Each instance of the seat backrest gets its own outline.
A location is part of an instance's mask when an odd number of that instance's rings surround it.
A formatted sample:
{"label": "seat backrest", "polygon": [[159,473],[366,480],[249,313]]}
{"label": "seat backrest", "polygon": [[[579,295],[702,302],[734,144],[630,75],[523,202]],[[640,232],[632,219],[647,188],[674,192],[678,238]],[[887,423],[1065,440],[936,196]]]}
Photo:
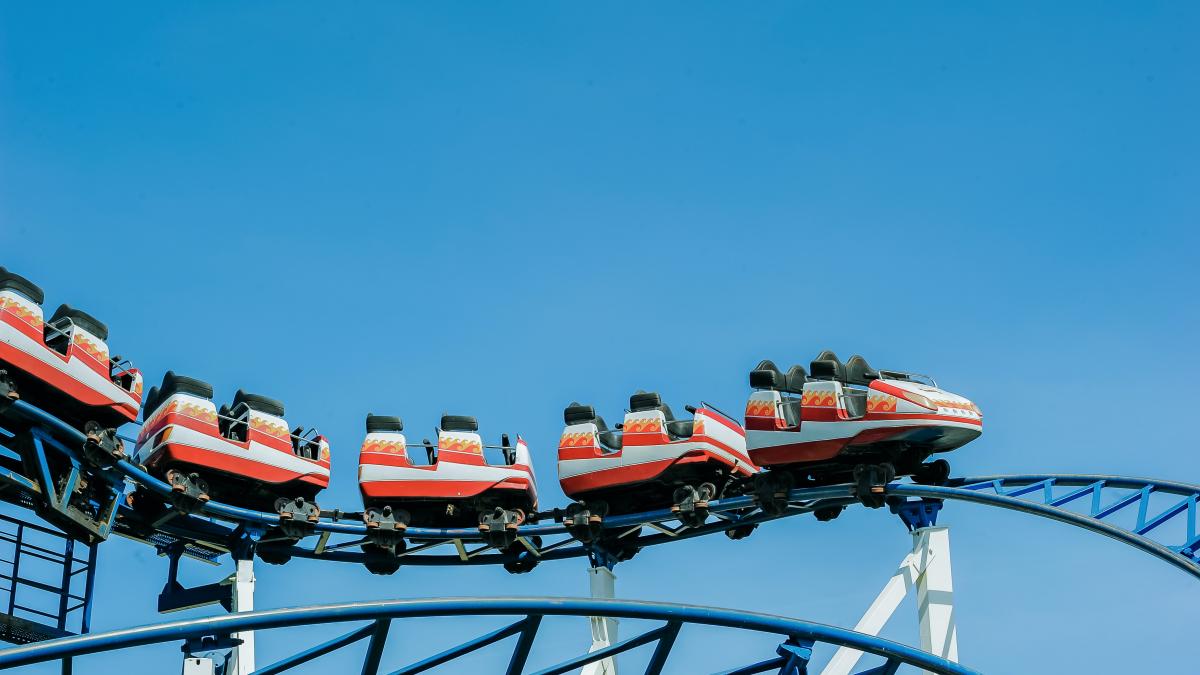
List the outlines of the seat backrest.
{"label": "seat backrest", "polygon": [[[412,456],[408,454],[406,438],[402,432],[403,424],[400,418],[393,416],[375,415],[369,413],[366,418],[366,426],[367,434],[360,448],[360,465],[371,462],[370,454],[399,456],[406,459],[412,464],[425,464],[425,462],[414,462]],[[433,463],[431,458],[428,464]]]}
{"label": "seat backrest", "polygon": [[41,288],[26,278],[9,271],[5,267],[0,267],[0,291],[8,290],[19,294],[37,305],[41,305],[44,301],[44,293]]}
{"label": "seat backrest", "polygon": [[208,383],[195,378],[179,375],[169,370],[164,376],[159,393],[161,401],[177,393],[187,394],[208,400],[212,400],[214,393],[213,387]]}
{"label": "seat backrest", "polygon": [[391,432],[398,433],[403,431],[404,427],[402,419],[397,416],[392,416],[376,415],[368,413],[366,420],[366,429],[368,433],[382,433]]}
{"label": "seat backrest", "polygon": [[440,423],[440,427],[443,431],[462,432],[477,432],[479,428],[478,423],[476,418],[471,416],[451,415],[442,415]]}
{"label": "seat backrest", "polygon": [[84,329],[101,341],[108,341],[108,329],[105,324],[89,314],[63,303],[55,310],[48,323],[55,323],[62,319],[70,319],[74,325]]}
{"label": "seat backrest", "polygon": [[593,406],[581,404],[573,401],[564,410],[564,421],[567,426],[592,422],[598,417]]}
{"label": "seat backrest", "polygon": [[865,386],[869,386],[871,381],[879,379],[879,372],[871,367],[862,355],[853,355],[845,365],[847,383]]}
{"label": "seat backrest", "polygon": [[652,410],[661,409],[662,403],[660,395],[655,392],[647,392],[640,390],[630,397],[629,408],[631,412],[640,412]]}
{"label": "seat backrest", "polygon": [[478,431],[478,423],[475,417],[455,415],[442,415],[438,437],[439,461],[462,462],[452,455],[443,455],[442,452],[451,452],[464,453],[483,457],[483,443]]}
{"label": "seat backrest", "polygon": [[239,389],[235,394],[233,401],[232,408],[236,411],[242,404],[254,411],[259,412],[278,417],[283,417],[285,414],[284,404],[280,401],[264,396],[247,392],[243,390]]}
{"label": "seat backrest", "polygon": [[808,379],[807,373],[803,367],[799,365],[794,365],[789,370],[785,378],[785,389],[790,393],[799,394],[803,394],[804,386]]}
{"label": "seat backrest", "polygon": [[810,372],[813,378],[826,379],[830,379],[840,381],[845,381],[845,366],[838,358],[835,353],[829,350],[825,350],[820,354],[810,363]]}
{"label": "seat backrest", "polygon": [[141,410],[143,421],[148,420],[150,415],[157,409],[159,401],[159,391],[157,386],[152,386],[143,398]]}
{"label": "seat backrest", "polygon": [[768,360],[763,360],[749,373],[749,382],[751,387],[757,389],[780,390],[786,388],[786,377],[772,361]]}

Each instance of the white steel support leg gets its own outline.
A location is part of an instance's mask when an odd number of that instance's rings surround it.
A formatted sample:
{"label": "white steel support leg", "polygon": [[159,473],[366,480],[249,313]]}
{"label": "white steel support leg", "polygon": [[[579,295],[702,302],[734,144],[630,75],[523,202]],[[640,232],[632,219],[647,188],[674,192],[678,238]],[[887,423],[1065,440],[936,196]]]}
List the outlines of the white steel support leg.
{"label": "white steel support leg", "polygon": [[949,534],[948,527],[928,527],[913,531],[914,553],[920,556],[918,563],[923,572],[917,579],[917,597],[922,649],[953,662],[958,662],[957,634],[953,606],[953,589]]}
{"label": "white steel support leg", "polygon": [[[590,617],[592,644],[589,653],[607,647],[618,640],[617,634],[618,624],[616,619],[604,617]],[[593,599],[613,599],[615,595],[615,575],[609,568],[600,566],[588,569],[590,594]],[[616,675],[617,671],[615,660],[611,657],[585,665],[580,675]]]}
{"label": "white steel support leg", "polygon": [[215,675],[215,665],[211,658],[193,657],[189,656],[185,658],[182,671],[182,675]]}
{"label": "white steel support leg", "polygon": [[[855,631],[871,635],[878,635],[906,595],[916,587],[922,649],[954,662],[958,661],[956,629],[953,614],[953,592],[948,527],[929,527],[913,530],[913,551],[904,558],[891,578],[855,627]],[[821,675],[849,675],[863,652],[846,647],[840,647],[823,671]]]}
{"label": "white steel support leg", "polygon": [[[915,553],[910,553],[904,558],[891,578],[854,628],[858,632],[870,635],[878,635],[913,586],[917,571],[915,565],[916,557]],[[847,647],[840,647],[822,672],[822,675],[848,675],[864,652]]]}
{"label": "white steel support leg", "polygon": [[[234,579],[231,612],[252,612],[254,608],[254,593],[255,579],[253,567],[253,558],[244,560],[238,560]],[[226,672],[230,675],[250,675],[255,669],[255,647],[253,630],[234,634],[233,638],[241,640],[241,644],[232,650]]]}

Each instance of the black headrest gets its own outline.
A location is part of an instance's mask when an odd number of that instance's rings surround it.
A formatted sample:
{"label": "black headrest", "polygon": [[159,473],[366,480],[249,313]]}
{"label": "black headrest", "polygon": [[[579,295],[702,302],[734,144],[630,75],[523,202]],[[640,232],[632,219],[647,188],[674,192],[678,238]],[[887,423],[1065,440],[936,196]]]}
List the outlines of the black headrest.
{"label": "black headrest", "polygon": [[786,376],[786,386],[788,391],[792,393],[802,394],[804,389],[804,385],[808,378],[805,369],[799,365],[794,365],[789,370]]}
{"label": "black headrest", "polygon": [[591,423],[596,425],[598,431],[607,433],[608,429],[604,418],[596,414],[594,407],[580,404],[576,402],[572,402],[564,411],[564,420],[567,425],[574,425],[578,424]]}
{"label": "black headrest", "polygon": [[871,381],[879,379],[879,372],[871,367],[862,355],[855,355],[850,358],[846,364],[846,382],[864,386],[869,386]]}
{"label": "black headrest", "polygon": [[44,293],[42,289],[28,279],[9,271],[5,267],[0,267],[0,290],[6,289],[15,291],[33,301],[35,304],[40,305],[44,302]]}
{"label": "black headrest", "polygon": [[750,386],[759,389],[771,389],[776,390],[783,389],[786,383],[784,375],[772,361],[768,360],[762,360],[750,373],[749,378]]}
{"label": "black headrest", "polygon": [[844,366],[835,353],[829,350],[825,350],[814,359],[810,365],[810,372],[813,377],[820,378],[825,378],[843,381],[845,380],[845,370]]}
{"label": "black headrest", "polygon": [[212,399],[214,392],[211,385],[201,380],[176,374],[172,371],[168,371],[164,376],[159,395],[161,401],[176,393],[183,393],[200,397],[208,400]]}
{"label": "black headrest", "polygon": [[376,415],[368,413],[366,420],[366,429],[368,433],[379,432],[399,432],[403,431],[403,423],[401,418],[397,416],[390,416]]}
{"label": "black headrest", "polygon": [[265,396],[248,393],[239,389],[234,396],[232,407],[236,410],[240,404],[244,404],[252,410],[281,417],[285,414],[283,403],[279,401]]}
{"label": "black headrest", "polygon": [[440,428],[445,431],[474,432],[478,432],[478,423],[476,417],[455,415],[444,415],[441,417]]}
{"label": "black headrest", "polygon": [[153,412],[158,406],[159,391],[157,386],[152,386],[143,398],[142,405],[143,420],[145,420],[147,415]]}
{"label": "black headrest", "polygon": [[572,425],[592,422],[597,417],[593,406],[580,404],[577,402],[573,402],[564,409],[564,422],[568,425]]}
{"label": "black headrest", "polygon": [[80,310],[73,308],[66,304],[62,304],[58,308],[51,317],[50,323],[53,323],[63,318],[70,318],[73,323],[78,326],[83,328],[94,335],[101,340],[106,341],[108,338],[108,329],[106,325],[94,317]]}
{"label": "black headrest", "polygon": [[655,392],[645,392],[640,390],[630,397],[629,407],[632,412],[638,412],[661,409],[663,406],[660,395]]}

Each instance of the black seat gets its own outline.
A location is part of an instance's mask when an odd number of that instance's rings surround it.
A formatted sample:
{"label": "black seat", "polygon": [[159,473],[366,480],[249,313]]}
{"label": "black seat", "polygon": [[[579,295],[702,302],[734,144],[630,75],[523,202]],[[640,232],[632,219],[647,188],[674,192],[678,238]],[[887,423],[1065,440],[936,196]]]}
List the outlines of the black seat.
{"label": "black seat", "polygon": [[774,390],[798,394],[803,394],[804,383],[808,380],[807,374],[802,366],[797,365],[792,367],[785,376],[772,361],[764,360],[750,373],[750,383],[753,388]]}
{"label": "black seat", "polygon": [[50,318],[49,323],[53,324],[64,318],[68,318],[76,325],[88,331],[104,342],[108,339],[108,329],[106,325],[87,313],[64,304],[59,306]]}
{"label": "black seat", "polygon": [[646,392],[640,390],[630,397],[630,412],[642,412],[654,410],[658,410],[662,412],[666,421],[670,422],[675,420],[673,413],[667,404],[662,403],[660,394],[653,392]]}
{"label": "black seat", "polygon": [[164,400],[175,393],[183,393],[211,400],[214,394],[213,388],[210,384],[199,379],[175,374],[173,371],[168,371],[164,376],[159,393],[160,399]]}
{"label": "black seat", "polygon": [[694,429],[694,420],[679,420],[675,421],[668,421],[666,426],[669,437],[673,440],[677,440],[689,438],[693,435]]}
{"label": "black seat", "polygon": [[630,397],[629,407],[631,412],[642,412],[654,410],[662,410],[667,406],[664,406],[658,393],[654,392],[647,392],[639,390]]}
{"label": "black seat", "polygon": [[835,353],[829,350],[825,350],[814,359],[810,365],[810,372],[812,377],[820,379],[828,379],[840,381],[845,381],[845,366],[838,358]]}
{"label": "black seat", "polygon": [[440,428],[444,431],[471,432],[478,432],[478,423],[476,417],[456,415],[442,415],[440,423]]}
{"label": "black seat", "polygon": [[849,359],[845,365],[846,369],[846,382],[852,384],[864,386],[869,386],[871,381],[879,379],[879,372],[871,367],[862,355],[854,355]]}
{"label": "black seat", "polygon": [[158,406],[159,394],[158,386],[152,386],[143,398],[142,403],[142,418],[144,422],[152,412],[156,410]]}
{"label": "black seat", "polygon": [[663,413],[669,438],[676,440],[690,437],[693,433],[694,420],[676,420],[670,407],[662,402],[659,393],[639,391],[630,397],[630,412],[643,412],[653,410],[657,410]]}
{"label": "black seat", "polygon": [[587,423],[592,423],[596,425],[598,438],[602,446],[611,451],[617,451],[623,448],[623,433],[618,430],[609,430],[604,419],[595,413],[594,407],[573,402],[564,410],[564,420],[567,425],[571,425]]}
{"label": "black seat", "polygon": [[573,402],[564,409],[564,422],[568,425],[573,425],[593,422],[598,419],[594,407],[576,402]]}
{"label": "black seat", "polygon": [[368,413],[366,420],[366,429],[368,433],[387,432],[391,432],[395,433],[402,432],[404,428],[403,423],[401,418],[397,416],[390,416],[376,415]]}
{"label": "black seat", "polygon": [[789,370],[786,376],[786,386],[788,392],[796,394],[803,394],[804,386],[808,379],[807,373],[803,367],[799,365],[794,365]]}
{"label": "black seat", "polygon": [[279,401],[265,396],[249,393],[239,389],[236,393],[231,407],[235,410],[243,404],[252,410],[280,417],[284,417],[285,411],[283,403]]}
{"label": "black seat", "polygon": [[34,302],[35,304],[40,305],[44,302],[44,293],[42,289],[28,279],[9,271],[5,267],[0,267],[0,290],[12,290]]}
{"label": "black seat", "polygon": [[786,385],[786,377],[772,361],[768,360],[763,360],[750,372],[749,381],[751,387],[757,389],[782,390]]}

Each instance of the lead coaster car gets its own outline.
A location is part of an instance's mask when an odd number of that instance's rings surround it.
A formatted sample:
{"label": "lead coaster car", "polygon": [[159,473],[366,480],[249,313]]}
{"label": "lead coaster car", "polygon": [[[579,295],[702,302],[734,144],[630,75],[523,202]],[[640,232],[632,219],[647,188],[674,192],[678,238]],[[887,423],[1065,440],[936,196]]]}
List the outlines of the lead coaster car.
{"label": "lead coaster car", "polygon": [[[749,454],[758,465],[768,470],[757,480],[756,491],[765,508],[775,511],[786,506],[786,492],[793,487],[854,483],[858,499],[870,507],[884,505],[884,485],[898,477],[910,476],[917,482],[936,484],[946,481],[951,467],[944,458],[926,462],[930,456],[955,450],[982,434],[982,411],[968,399],[939,388],[931,378],[899,371],[875,370],[858,354],[843,364],[832,351],[824,351],[810,363],[811,374],[798,365],[783,373],[772,361],[763,360],[750,374],[750,384],[755,390],[748,400],[745,417]],[[816,513],[820,519],[834,518],[841,509]]]}
{"label": "lead coaster car", "polygon": [[141,373],[127,361],[111,355],[107,344],[108,330],[104,323],[86,313],[63,303],[46,322],[43,313],[44,294],[41,288],[27,279],[0,267],[0,396],[11,399],[21,398],[91,435],[87,427],[111,428],[136,420],[141,403],[143,382]]}
{"label": "lead coaster car", "polygon": [[[592,406],[573,403],[564,410],[565,428],[559,442],[558,465],[561,488],[575,503],[569,506],[563,521],[576,537],[587,543],[601,536],[604,516],[670,509],[685,525],[700,526],[707,518],[709,500],[739,494],[746,480],[759,471],[747,452],[745,432],[739,423],[708,404],[684,407],[694,416],[690,419],[678,419],[657,393],[639,391],[631,396],[628,412],[615,430],[610,430]],[[751,529],[729,529],[732,538],[746,536]]]}
{"label": "lead coaster car", "polygon": [[[426,439],[420,444],[408,444],[400,417],[367,415],[367,434],[360,451],[359,480],[369,541],[364,548],[368,555],[368,568],[377,573],[392,573],[399,565],[398,556],[405,550],[404,533],[408,527],[435,528],[455,528],[477,526],[483,541],[513,557],[505,566],[511,573],[532,570],[533,561],[517,538],[517,527],[536,516],[537,492],[531,457],[526,442],[519,435],[514,446],[505,433],[499,446],[484,445],[474,416],[442,415],[437,432],[437,445]],[[488,449],[497,453],[496,461],[489,461],[485,454]]]}
{"label": "lead coaster car", "polygon": [[217,409],[213,402],[213,387],[204,381],[167,372],[160,387],[153,387],[146,397],[143,426],[137,440],[135,459],[173,488],[171,503],[181,511],[192,512],[211,500],[249,509],[278,513],[280,534],[291,541],[308,533],[319,519],[320,510],[314,499],[329,484],[330,450],[327,440],[313,430],[304,433],[302,427],[289,431],[282,402],[239,390],[230,405]]}

